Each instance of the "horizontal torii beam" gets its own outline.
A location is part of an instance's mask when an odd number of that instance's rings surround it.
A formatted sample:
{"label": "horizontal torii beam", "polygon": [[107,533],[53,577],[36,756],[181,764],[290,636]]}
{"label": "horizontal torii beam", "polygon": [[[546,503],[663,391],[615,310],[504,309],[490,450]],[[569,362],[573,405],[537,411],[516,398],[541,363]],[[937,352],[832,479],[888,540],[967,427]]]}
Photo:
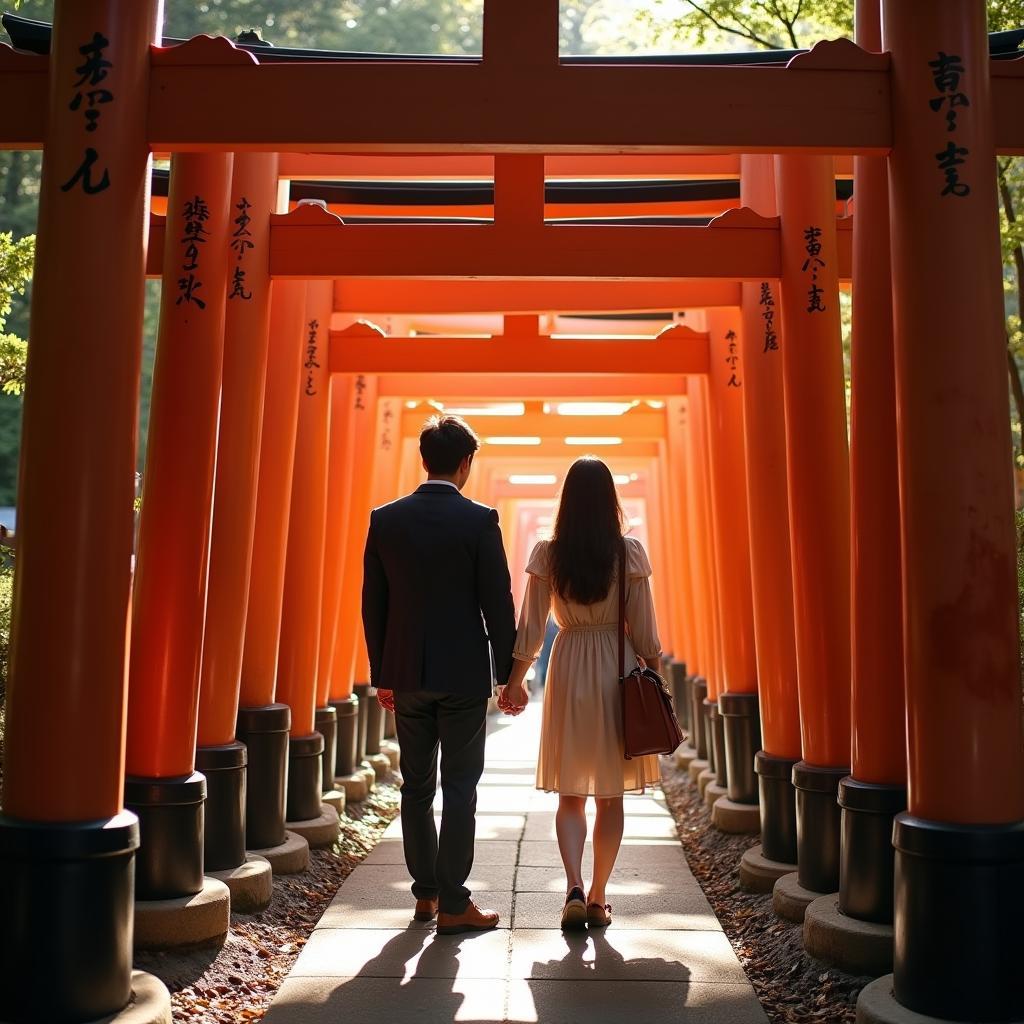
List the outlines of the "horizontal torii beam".
{"label": "horizontal torii beam", "polygon": [[[546,414],[542,412],[528,412],[521,416],[469,416],[477,433],[489,436],[525,436],[558,439],[568,436],[589,437],[609,434],[635,440],[659,440],[666,436],[666,419],[664,411],[637,409],[616,416],[572,415]],[[423,423],[432,410],[416,409],[403,412],[401,426],[403,436],[418,436]]]}
{"label": "horizontal torii beam", "polygon": [[463,373],[455,375],[436,371],[422,373],[384,373],[378,377],[378,393],[380,397],[429,398],[451,404],[498,400],[521,400],[540,399],[552,401],[587,399],[631,400],[636,399],[662,399],[668,396],[686,395],[687,379],[685,375],[628,372],[621,374],[556,374],[548,372],[536,372],[527,374]]}
{"label": "horizontal torii beam", "polygon": [[[746,209],[730,210],[706,226],[571,226],[511,222],[467,225],[350,225],[319,207],[308,204],[284,215],[271,215],[270,270],[273,277],[303,278],[385,277],[494,279],[627,278],[634,280],[696,279],[759,280],[779,278],[779,218],[764,218]],[[161,272],[165,221],[153,216],[146,272],[153,277]],[[852,219],[838,219],[840,278],[850,277],[852,258]]]}
{"label": "horizontal torii beam", "polygon": [[377,314],[526,313],[572,312],[589,313],[620,311],[652,312],[741,305],[741,289],[738,282],[711,279],[660,281],[655,282],[574,280],[540,281],[509,280],[505,281],[342,278],[335,282],[334,307],[337,312],[371,316]]}
{"label": "horizontal torii beam", "polygon": [[709,372],[708,337],[680,324],[668,327],[652,340],[609,341],[561,340],[534,334],[518,333],[484,339],[423,337],[391,338],[372,325],[360,322],[341,332],[331,332],[329,361],[330,373],[482,374],[499,373],[522,374],[540,373],[582,376],[579,369],[585,366],[585,374],[697,374]]}

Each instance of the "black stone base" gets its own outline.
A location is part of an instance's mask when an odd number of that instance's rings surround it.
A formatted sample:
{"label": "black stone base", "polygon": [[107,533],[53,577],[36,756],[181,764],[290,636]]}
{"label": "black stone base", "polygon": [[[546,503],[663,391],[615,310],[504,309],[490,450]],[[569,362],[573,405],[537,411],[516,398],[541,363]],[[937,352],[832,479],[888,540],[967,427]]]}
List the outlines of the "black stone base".
{"label": "black stone base", "polygon": [[711,744],[713,748],[713,757],[709,759],[709,765],[715,773],[715,781],[717,785],[727,789],[729,784],[728,768],[725,745],[724,720],[719,713],[717,700],[712,706],[709,716],[709,722],[712,730],[711,734]]}
{"label": "black stone base", "polygon": [[758,697],[756,693],[725,693],[719,696],[718,714],[723,730],[724,758],[728,782],[728,799],[743,804],[758,804],[758,782],[754,767],[754,758],[761,745]]}
{"label": "black stone base", "polygon": [[127,777],[125,785],[125,804],[139,819],[140,844],[135,863],[135,896],[137,900],[158,900],[194,895],[203,888],[204,810],[206,795],[206,779],[200,772],[194,772],[189,776],[162,779]]}
{"label": "black stone base", "polygon": [[367,752],[366,745],[367,741],[368,715],[368,707],[371,687],[369,683],[358,683],[353,687],[354,695],[358,700],[358,728],[356,750],[356,765],[360,764],[366,758]]}
{"label": "black stone base", "polygon": [[894,853],[892,844],[893,818],[907,807],[906,787],[865,783],[848,776],[839,783],[838,799],[841,809],[841,836],[839,908],[848,917],[890,925],[893,919]]}
{"label": "black stone base", "polygon": [[670,668],[669,682],[673,697],[673,701],[681,729],[688,735],[691,729],[690,718],[690,702],[688,692],[689,679],[685,663],[677,661],[673,661]]}
{"label": "black stone base", "polygon": [[334,790],[334,769],[337,753],[337,713],[334,707],[328,706],[315,709],[315,728],[323,736],[324,748],[322,760],[322,791],[326,793]]}
{"label": "black stone base", "polygon": [[758,782],[761,819],[762,852],[766,859],[785,864],[796,864],[797,858],[796,800],[792,779],[792,772],[797,760],[772,756],[761,750],[756,753],[754,761]]}
{"label": "black stone base", "polygon": [[693,677],[691,681],[690,693],[691,703],[691,721],[693,728],[691,744],[697,752],[698,759],[705,760],[709,758],[708,740],[703,708],[707,695],[707,681],[701,677]]}
{"label": "black stone base", "polygon": [[896,816],[893,832],[895,867],[894,995],[901,1005],[918,1013],[958,1021],[987,1022],[1024,1020],[1024,984],[1021,973],[1021,922],[1024,918],[1024,821],[1004,825],[966,826],[925,820],[902,813]]}
{"label": "black stone base", "polygon": [[130,1001],[134,910],[134,857],[140,841],[137,815],[125,811],[107,820],[76,823],[36,823],[0,816],[0,1019],[11,1024],[80,1024],[120,1012]]}
{"label": "black stone base", "polygon": [[198,747],[196,753],[196,767],[207,779],[204,838],[204,872],[231,870],[245,862],[246,830],[247,751],[244,744],[237,741],[223,746]]}
{"label": "black stone base", "polygon": [[717,768],[716,764],[717,748],[715,741],[715,729],[713,716],[717,717],[717,703],[705,697],[702,702],[701,712],[702,716],[702,731],[705,737],[706,749],[706,757],[709,770],[716,773],[716,783],[717,781]]}
{"label": "black stone base", "polygon": [[287,822],[309,821],[320,817],[322,804],[322,760],[324,745],[322,737],[317,731],[308,736],[290,738],[288,748],[288,778],[286,808]]}
{"label": "black stone base", "polygon": [[837,799],[838,786],[841,780],[849,774],[849,768],[818,767],[801,761],[794,764],[792,778],[796,793],[797,858],[799,883],[804,889],[824,893],[837,892],[839,885],[841,815]]}
{"label": "black stone base", "polygon": [[350,776],[355,772],[357,763],[356,757],[358,744],[358,716],[359,704],[358,699],[354,694],[345,700],[331,702],[330,706],[335,710],[337,718],[337,737],[334,773],[336,777]]}
{"label": "black stone base", "polygon": [[366,735],[365,752],[367,756],[380,754],[381,746],[384,736],[384,710],[377,699],[375,688],[369,688],[366,699]]}
{"label": "black stone base", "polygon": [[248,755],[246,809],[246,848],[256,850],[280,846],[285,840],[285,814],[288,771],[288,745],[291,714],[289,706],[282,704],[272,704],[267,706],[240,708],[236,730],[237,739],[246,744]]}

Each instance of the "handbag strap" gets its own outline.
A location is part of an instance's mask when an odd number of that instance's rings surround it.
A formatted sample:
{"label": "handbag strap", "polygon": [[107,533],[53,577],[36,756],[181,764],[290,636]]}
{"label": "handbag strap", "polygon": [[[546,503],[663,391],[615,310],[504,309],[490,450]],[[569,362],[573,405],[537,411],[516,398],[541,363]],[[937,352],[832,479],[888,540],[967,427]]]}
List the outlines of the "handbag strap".
{"label": "handbag strap", "polygon": [[625,580],[626,574],[626,553],[625,538],[621,542],[619,561],[618,586],[618,657],[620,672],[620,682],[624,680],[626,675],[625,670],[626,665],[625,652],[625,620],[626,586]]}

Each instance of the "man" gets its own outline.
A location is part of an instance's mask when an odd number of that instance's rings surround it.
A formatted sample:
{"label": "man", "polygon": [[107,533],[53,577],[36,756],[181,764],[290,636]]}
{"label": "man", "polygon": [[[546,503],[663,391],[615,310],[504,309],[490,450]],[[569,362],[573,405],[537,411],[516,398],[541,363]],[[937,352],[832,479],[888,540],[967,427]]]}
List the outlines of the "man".
{"label": "man", "polygon": [[[446,934],[496,928],[499,914],[478,909],[465,885],[474,859],[476,789],[483,770],[487,703],[492,691],[491,654],[498,682],[508,682],[516,630],[509,574],[496,511],[461,496],[480,442],[470,428],[456,416],[441,416],[430,419],[420,435],[420,453],[429,479],[412,494],[372,512],[364,557],[362,613],[373,683],[383,707],[395,711],[403,777],[401,811],[405,858],[413,883],[416,920],[437,920],[437,931]],[[433,815],[439,747],[443,804],[439,839]]]}

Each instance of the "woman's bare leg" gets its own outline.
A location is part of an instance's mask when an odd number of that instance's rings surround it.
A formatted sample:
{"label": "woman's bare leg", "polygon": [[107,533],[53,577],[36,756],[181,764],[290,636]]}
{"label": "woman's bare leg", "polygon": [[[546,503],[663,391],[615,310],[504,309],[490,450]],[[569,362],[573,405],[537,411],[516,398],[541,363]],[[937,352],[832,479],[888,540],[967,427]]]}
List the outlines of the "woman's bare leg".
{"label": "woman's bare leg", "polygon": [[606,902],[606,887],[615,863],[622,839],[624,823],[623,798],[619,797],[596,799],[597,810],[593,837],[594,855],[594,870],[593,879],[587,901],[603,906]]}
{"label": "woman's bare leg", "polygon": [[583,853],[587,835],[587,826],[585,810],[586,798],[560,795],[558,810],[556,814],[556,832],[559,848],[567,879],[566,892],[575,887],[583,888],[582,867]]}

